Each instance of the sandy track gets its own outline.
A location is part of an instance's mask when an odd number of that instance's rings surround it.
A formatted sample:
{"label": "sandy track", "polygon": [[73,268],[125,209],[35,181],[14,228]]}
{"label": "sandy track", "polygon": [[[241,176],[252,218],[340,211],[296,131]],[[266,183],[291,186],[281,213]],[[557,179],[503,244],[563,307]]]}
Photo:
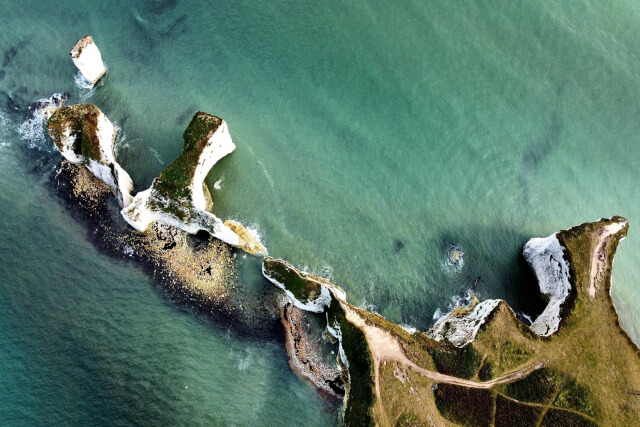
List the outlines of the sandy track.
{"label": "sandy track", "polygon": [[540,362],[529,365],[519,370],[485,382],[479,382],[460,378],[425,369],[417,365],[407,357],[403,348],[397,337],[382,329],[368,324],[359,314],[345,303],[341,303],[346,315],[347,320],[356,326],[364,333],[370,349],[374,363],[374,368],[376,395],[380,400],[379,373],[380,362],[396,362],[405,368],[409,368],[434,381],[479,389],[487,389],[499,384],[515,381],[544,366],[544,362]]}
{"label": "sandy track", "polygon": [[606,254],[604,248],[611,237],[625,227],[628,221],[621,221],[621,222],[610,224],[598,230],[599,238],[591,257],[591,277],[589,290],[589,294],[591,301],[595,300],[597,290],[596,283],[601,279],[606,266]]}

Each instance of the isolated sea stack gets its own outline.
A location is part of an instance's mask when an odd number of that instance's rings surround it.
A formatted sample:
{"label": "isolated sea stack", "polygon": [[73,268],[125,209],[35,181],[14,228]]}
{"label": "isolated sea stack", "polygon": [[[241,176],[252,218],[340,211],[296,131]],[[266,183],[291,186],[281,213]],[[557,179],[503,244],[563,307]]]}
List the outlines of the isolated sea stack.
{"label": "isolated sea stack", "polygon": [[102,77],[106,72],[106,68],[102,60],[101,54],[92,37],[93,36],[87,35],[76,43],[70,53],[72,60],[83,76],[91,83],[95,85]]}

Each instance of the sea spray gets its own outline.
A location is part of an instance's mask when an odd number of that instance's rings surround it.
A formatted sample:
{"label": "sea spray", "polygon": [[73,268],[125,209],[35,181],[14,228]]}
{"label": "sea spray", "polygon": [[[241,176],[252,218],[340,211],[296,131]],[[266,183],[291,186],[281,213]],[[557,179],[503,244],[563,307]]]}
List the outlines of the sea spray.
{"label": "sea spray", "polygon": [[55,93],[47,98],[40,99],[29,107],[33,111],[32,115],[18,126],[17,131],[23,141],[27,142],[28,148],[37,149],[41,151],[50,152],[54,150],[52,146],[49,142],[45,127],[46,128],[47,121],[53,112],[58,108],[68,99],[68,95],[59,93]]}

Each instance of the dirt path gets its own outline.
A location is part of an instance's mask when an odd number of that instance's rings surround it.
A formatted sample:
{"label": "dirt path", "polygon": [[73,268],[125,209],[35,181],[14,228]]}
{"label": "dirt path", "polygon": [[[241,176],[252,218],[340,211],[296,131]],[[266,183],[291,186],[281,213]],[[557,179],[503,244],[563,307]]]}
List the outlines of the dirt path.
{"label": "dirt path", "polygon": [[611,236],[620,231],[628,223],[625,221],[611,224],[598,230],[599,237],[591,257],[591,278],[589,290],[589,294],[591,301],[594,301],[596,296],[596,282],[601,278],[606,266],[606,254],[604,249]]}
{"label": "dirt path", "polygon": [[346,314],[347,320],[364,332],[367,341],[371,352],[374,363],[375,387],[376,396],[380,399],[379,372],[380,362],[396,362],[405,368],[409,368],[434,381],[463,386],[472,388],[487,389],[499,384],[515,381],[544,366],[544,362],[535,363],[519,370],[486,382],[477,382],[443,374],[425,369],[417,365],[407,357],[403,348],[398,339],[390,333],[374,326],[368,325],[360,315],[346,304],[341,304]]}

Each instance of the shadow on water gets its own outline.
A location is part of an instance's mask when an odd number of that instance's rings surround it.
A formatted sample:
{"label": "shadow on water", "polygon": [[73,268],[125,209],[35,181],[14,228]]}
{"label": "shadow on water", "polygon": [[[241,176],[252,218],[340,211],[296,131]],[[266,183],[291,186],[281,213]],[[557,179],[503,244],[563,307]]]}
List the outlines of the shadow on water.
{"label": "shadow on water", "polygon": [[526,147],[523,153],[522,162],[525,171],[532,171],[538,168],[541,162],[545,160],[558,146],[560,142],[560,138],[563,128],[562,121],[556,112],[553,112],[550,117],[546,125],[544,134],[541,138]]}
{"label": "shadow on water", "polygon": [[[542,137],[525,147],[522,156],[522,164],[521,173],[518,178],[522,191],[523,202],[524,206],[529,206],[530,202],[529,181],[532,174],[536,172],[542,162],[549,157],[560,144],[563,127],[562,121],[557,112],[552,112],[546,124],[544,132]],[[557,88],[557,92],[559,96],[564,92],[565,84],[561,83]]]}

